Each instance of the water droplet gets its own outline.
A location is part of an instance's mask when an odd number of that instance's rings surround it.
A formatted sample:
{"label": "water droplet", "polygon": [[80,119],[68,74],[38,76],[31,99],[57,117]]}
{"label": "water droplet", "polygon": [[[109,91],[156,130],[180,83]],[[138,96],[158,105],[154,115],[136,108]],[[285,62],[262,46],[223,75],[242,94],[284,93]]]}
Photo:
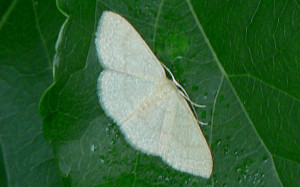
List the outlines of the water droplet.
{"label": "water droplet", "polygon": [[93,153],[94,151],[95,153],[96,147],[93,143],[90,148],[90,149]]}
{"label": "water droplet", "polygon": [[237,169],[236,167],[236,172],[239,173],[243,172],[242,171],[242,168],[238,167]]}
{"label": "water droplet", "polygon": [[234,151],[234,155],[237,156],[238,154],[238,150],[236,148]]}
{"label": "water droplet", "polygon": [[262,180],[260,179],[258,179],[257,182],[258,184],[262,184]]}
{"label": "water droplet", "polygon": [[159,181],[162,181],[163,178],[162,175],[159,175],[158,178]]}
{"label": "water droplet", "polygon": [[224,154],[226,154],[226,156],[229,152],[229,145],[224,145],[223,148]]}
{"label": "water droplet", "polygon": [[259,173],[259,171],[258,171],[254,173],[252,177],[253,177],[253,182],[251,183],[255,184],[260,182]]}
{"label": "water droplet", "polygon": [[246,179],[248,177],[244,174],[242,175],[243,179]]}
{"label": "water droplet", "polygon": [[100,155],[99,158],[101,163],[104,163],[105,162],[105,158],[104,155]]}
{"label": "water droplet", "polygon": [[179,56],[181,55],[177,56],[175,56],[177,57],[174,59],[179,60],[183,59],[183,56]]}
{"label": "water droplet", "polygon": [[242,181],[242,179],[239,175],[238,180],[238,182],[241,183]]}
{"label": "water droplet", "polygon": [[264,155],[263,158],[264,163],[268,162],[268,156]]}
{"label": "water droplet", "polygon": [[214,173],[213,176],[214,183],[217,183],[218,181],[218,179],[216,175]]}
{"label": "water droplet", "polygon": [[237,149],[234,150],[234,151],[235,158],[236,160],[239,155],[239,153]]}
{"label": "water droplet", "polygon": [[114,139],[109,143],[112,145],[114,145],[116,141]]}
{"label": "water droplet", "polygon": [[204,97],[202,98],[207,99],[208,93],[209,92],[204,92]]}

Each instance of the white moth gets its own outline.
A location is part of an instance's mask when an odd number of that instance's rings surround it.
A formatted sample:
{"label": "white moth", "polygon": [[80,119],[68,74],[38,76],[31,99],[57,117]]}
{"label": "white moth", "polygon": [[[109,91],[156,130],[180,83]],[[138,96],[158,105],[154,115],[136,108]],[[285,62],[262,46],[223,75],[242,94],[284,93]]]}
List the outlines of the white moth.
{"label": "white moth", "polygon": [[101,64],[104,69],[100,75],[98,81],[98,91],[100,103],[107,115],[115,121],[125,136],[127,141],[135,148],[147,154],[160,156],[165,162],[175,169],[195,175],[209,178],[212,172],[213,162],[209,147],[194,115],[186,100],[181,91],[177,88],[178,83],[173,82],[167,78],[163,67],[161,63],[156,57],[139,34],[127,20],[118,14],[108,11],[104,11],[99,21],[95,42],[98,55]]}

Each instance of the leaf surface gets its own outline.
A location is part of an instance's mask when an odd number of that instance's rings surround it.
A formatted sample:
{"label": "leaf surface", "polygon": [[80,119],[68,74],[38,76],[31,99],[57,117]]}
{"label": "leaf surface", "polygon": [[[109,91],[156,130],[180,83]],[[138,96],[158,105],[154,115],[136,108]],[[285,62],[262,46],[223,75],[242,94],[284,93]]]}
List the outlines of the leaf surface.
{"label": "leaf surface", "polygon": [[1,17],[0,26],[0,144],[1,142],[0,186],[54,186],[61,185],[61,178],[51,146],[45,141],[42,131],[42,119],[38,113],[38,107],[40,99],[43,93],[53,81],[52,74],[52,60],[55,52],[54,48],[60,27],[64,18],[57,9],[54,1],[12,0],[14,1],[1,1],[0,6]]}
{"label": "leaf surface", "polygon": [[[299,134],[300,130],[299,93],[300,77],[299,58],[299,6],[294,0],[281,3],[274,1],[225,2],[192,1],[129,1],[70,1],[58,1],[59,8],[69,17],[62,28],[55,58],[55,82],[44,95],[40,107],[40,113],[44,119],[44,134],[54,147],[62,173],[70,178],[74,185],[152,185],[225,185],[234,186],[241,185],[286,186],[297,185],[300,173],[299,166]],[[98,77],[102,69],[97,59],[94,41],[94,36],[100,16],[104,10],[111,10],[124,16],[137,30],[160,60],[169,67],[194,102],[207,105],[206,109],[197,109],[200,121],[208,121],[210,125],[201,127],[211,147],[214,159],[214,169],[212,177],[208,180],[174,170],[157,157],[146,155],[136,150],[129,145],[115,123],[105,115],[99,104],[96,87]]]}

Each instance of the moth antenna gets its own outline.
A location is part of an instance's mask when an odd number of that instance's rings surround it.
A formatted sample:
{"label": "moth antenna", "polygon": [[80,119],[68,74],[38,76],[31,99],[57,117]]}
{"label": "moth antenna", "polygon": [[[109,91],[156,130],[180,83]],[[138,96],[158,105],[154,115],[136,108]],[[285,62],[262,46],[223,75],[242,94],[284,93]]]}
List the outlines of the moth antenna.
{"label": "moth antenna", "polygon": [[180,87],[180,89],[179,93],[189,102],[192,108],[194,114],[197,119],[198,123],[201,125],[208,125],[208,123],[200,121],[198,117],[195,109],[194,106],[197,107],[201,108],[205,108],[207,106],[205,105],[201,105],[196,103],[192,101],[185,90],[176,80],[169,68],[167,67],[162,63],[161,63],[162,65],[167,71],[170,75],[172,79],[172,80],[179,89]]}

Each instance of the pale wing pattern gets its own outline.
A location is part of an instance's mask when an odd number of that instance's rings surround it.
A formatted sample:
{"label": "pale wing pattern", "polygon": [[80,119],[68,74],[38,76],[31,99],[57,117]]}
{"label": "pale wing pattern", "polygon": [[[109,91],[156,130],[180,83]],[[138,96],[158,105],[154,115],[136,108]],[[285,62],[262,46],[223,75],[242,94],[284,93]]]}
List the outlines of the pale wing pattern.
{"label": "pale wing pattern", "polygon": [[[125,134],[128,141],[135,147],[147,153],[161,156],[161,144],[167,143],[163,141],[167,139],[170,127],[163,126],[171,119],[168,118],[172,112],[172,108],[169,107],[172,101],[169,99],[171,94],[177,90],[171,89],[169,85],[162,85],[165,87],[158,87],[142,104],[136,111],[125,120],[120,123],[124,124],[121,127]],[[173,124],[167,123],[171,126]]]}
{"label": "pale wing pattern", "polygon": [[147,153],[152,154],[159,155],[169,164],[176,169],[205,177],[210,177],[212,170],[212,157],[209,148],[202,132],[191,110],[186,101],[179,93],[177,87],[166,78],[164,70],[160,63],[145,42],[132,26],[122,17],[115,13],[111,12],[105,11],[101,17],[96,36],[96,46],[100,61],[104,69],[98,80],[98,87],[100,102],[107,114],[115,120],[120,127],[129,142],[135,147]]}
{"label": "pale wing pattern", "polygon": [[[186,101],[179,93],[176,93],[172,99],[172,103],[169,107],[173,108],[172,120],[165,122],[172,123],[173,128],[169,132],[172,137],[169,138],[170,142],[169,141],[162,150],[162,158],[173,167],[182,171],[187,172],[209,178],[212,172],[213,162],[210,150],[205,138],[200,128],[198,123]],[[172,125],[164,124],[164,126],[170,126]]]}
{"label": "pale wing pattern", "polygon": [[118,122],[120,122],[127,118],[131,115],[154,90],[156,85],[154,82],[142,79],[133,75],[128,74],[115,71],[104,70],[101,74],[98,80],[98,90],[100,101],[102,106],[108,114],[111,117]]}
{"label": "pale wing pattern", "polygon": [[95,42],[97,51],[101,62],[104,68],[128,73],[139,77],[143,79],[156,81],[161,79],[161,78],[165,77],[165,73],[159,61],[139,34],[129,22],[121,16],[113,12],[105,11],[102,16],[99,22],[98,30],[96,34],[96,38]]}

